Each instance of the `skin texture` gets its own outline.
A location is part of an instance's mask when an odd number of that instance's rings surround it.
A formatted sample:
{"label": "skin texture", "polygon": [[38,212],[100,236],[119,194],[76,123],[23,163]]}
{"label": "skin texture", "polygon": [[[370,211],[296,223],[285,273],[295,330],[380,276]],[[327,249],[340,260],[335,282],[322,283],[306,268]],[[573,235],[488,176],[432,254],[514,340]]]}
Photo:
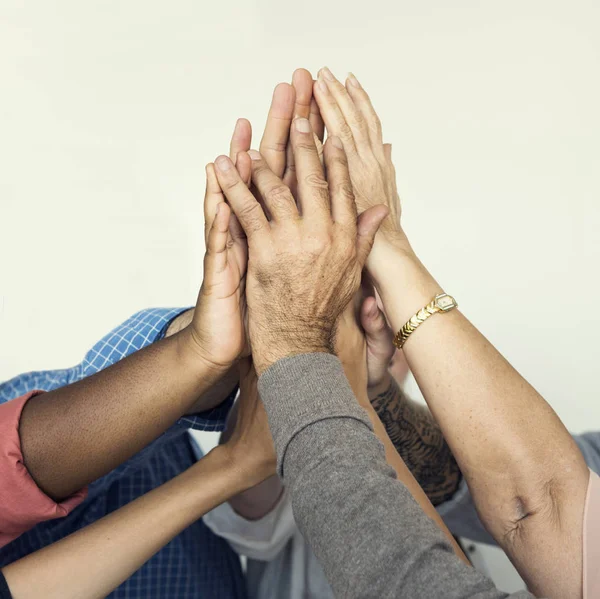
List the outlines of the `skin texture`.
{"label": "skin texture", "polygon": [[[235,428],[227,443],[215,449],[187,471],[167,483],[87,527],[44,549],[31,554],[4,568],[3,572],[14,599],[100,599],[110,593],[187,526],[224,501],[270,476],[275,471],[275,456],[265,411],[256,393],[244,393],[238,405],[238,416]],[[256,385],[256,376],[248,359],[241,363],[241,385],[243,389]]]}
{"label": "skin texture", "polygon": [[[375,232],[388,210],[377,205],[364,213],[358,221],[344,152],[337,138],[330,138],[323,151],[329,179],[325,180],[311,126],[307,119],[299,118],[294,121],[290,134],[298,181],[298,204],[285,184],[269,167],[258,152],[252,152],[252,178],[271,216],[270,221],[228,157],[219,157],[216,162],[219,184],[248,238],[249,256],[246,290],[249,313],[249,331],[255,367],[259,375],[278,359],[291,354],[332,350],[336,322],[360,284],[361,271],[370,250]],[[321,285],[323,281],[331,281],[331,285]]]}
{"label": "skin texture", "polygon": [[360,311],[361,325],[364,331],[367,345],[368,392],[371,403],[398,453],[432,503],[438,505],[450,499],[456,491],[461,479],[460,470],[444,438],[440,428],[425,405],[413,401],[404,394],[401,388],[402,381],[408,370],[408,366],[401,352],[396,352],[392,342],[393,334],[386,321],[383,312],[378,308],[375,296],[365,298]]}
{"label": "skin texture", "polygon": [[[583,457],[561,421],[550,407],[456,308],[449,313],[433,316],[414,333],[403,348],[408,363],[439,426],[467,482],[483,523],[511,559],[534,593],[544,597],[579,598],[582,593],[582,529],[584,505],[589,476]],[[417,258],[398,223],[396,229],[382,229],[377,237],[368,265],[369,274],[382,301],[386,315],[394,330],[399,330],[411,316],[441,292],[441,288]],[[382,153],[375,146],[380,142],[364,136],[364,129],[377,132],[380,127],[365,91],[348,80],[344,85],[322,72],[319,78],[328,88],[329,94],[314,92],[327,128],[333,134],[343,136],[345,147],[354,145],[362,160],[354,163],[361,172],[351,175],[363,185],[382,193],[370,201],[397,202],[397,194],[388,193],[391,169],[371,168],[375,160],[380,166]]]}
{"label": "skin texture", "polygon": [[[268,167],[260,154],[251,151],[253,180],[265,205],[265,211],[247,188],[245,183],[226,156],[216,160],[219,183],[248,237],[249,255],[247,298],[249,310],[249,332],[256,369],[259,374],[281,358],[300,353],[335,352],[339,342],[358,363],[350,363],[351,383],[363,391],[360,398],[386,443],[387,457],[394,463],[399,476],[411,490],[427,514],[438,523],[453,543],[452,537],[428,500],[394,449],[368,400],[366,366],[366,345],[357,325],[350,303],[360,286],[361,273],[378,226],[387,213],[376,206],[368,208],[358,220],[345,158],[340,142],[334,136],[325,146],[324,156],[328,177],[326,181],[308,120],[300,118],[294,121],[290,137],[295,159],[298,184],[298,197],[294,198],[289,189]],[[454,543],[455,551],[464,559],[461,551]],[[267,209],[271,220],[266,217]]]}
{"label": "skin texture", "polygon": [[367,367],[367,343],[364,333],[360,330],[354,305],[350,304],[340,319],[336,339],[336,353],[344,366],[344,370],[359,403],[367,413],[371,421],[376,435],[384,446],[386,459],[389,465],[395,470],[397,478],[406,486],[414,498],[428,517],[433,520],[446,536],[458,557],[468,564],[468,560],[456,542],[419,483],[415,478],[396,448],[368,395],[367,386],[369,374]]}
{"label": "skin texture", "polygon": [[170,337],[138,352],[84,380],[33,398],[25,405],[20,424],[20,436],[25,465],[38,486],[53,499],[61,500],[110,471],[142,449],[168,429],[181,416],[194,410],[207,410],[223,400],[223,393],[206,393],[226,376],[245,348],[243,287],[247,261],[245,239],[233,239],[229,231],[230,209],[220,201],[220,193],[215,193],[216,177],[208,167],[205,205],[207,248],[204,263],[204,278],[196,306],[189,324]]}

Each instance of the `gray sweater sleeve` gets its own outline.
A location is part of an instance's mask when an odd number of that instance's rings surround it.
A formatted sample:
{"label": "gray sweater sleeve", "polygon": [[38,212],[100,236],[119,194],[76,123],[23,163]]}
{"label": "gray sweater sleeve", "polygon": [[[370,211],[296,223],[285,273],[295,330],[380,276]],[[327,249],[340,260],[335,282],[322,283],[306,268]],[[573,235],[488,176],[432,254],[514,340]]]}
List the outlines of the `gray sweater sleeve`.
{"label": "gray sweater sleeve", "polygon": [[337,598],[419,598],[529,599],[533,596],[526,592],[508,595],[497,590],[491,581],[458,559],[441,531],[424,513],[386,462],[383,447],[373,433],[367,415],[358,405],[338,359],[330,354],[306,354],[283,359],[269,368],[259,379],[259,391],[267,412],[278,458],[278,469],[291,495],[294,515],[302,533],[316,554]]}

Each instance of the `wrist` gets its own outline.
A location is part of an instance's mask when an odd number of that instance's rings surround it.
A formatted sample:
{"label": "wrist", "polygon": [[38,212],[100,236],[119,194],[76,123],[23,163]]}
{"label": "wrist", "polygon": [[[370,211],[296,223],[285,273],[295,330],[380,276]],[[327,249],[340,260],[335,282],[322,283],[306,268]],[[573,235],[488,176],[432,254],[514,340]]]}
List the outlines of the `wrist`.
{"label": "wrist", "polygon": [[232,367],[234,363],[220,364],[215,362],[210,359],[210,355],[198,342],[194,337],[192,328],[188,326],[182,330],[174,334],[173,337],[177,342],[180,363],[185,366],[186,371],[192,372],[203,381],[205,386],[208,387],[221,380]]}
{"label": "wrist", "polygon": [[[256,371],[259,376],[279,360],[296,355],[315,353],[334,353],[332,345],[332,331],[333,327],[321,326],[292,327],[285,330],[281,329],[268,328],[269,324],[256,328],[262,332],[252,338],[253,358]],[[268,336],[263,335],[265,331],[269,331]]]}
{"label": "wrist", "polygon": [[394,332],[398,331],[415,313],[426,305],[438,294],[442,292],[442,288],[424,266],[410,247],[384,242],[378,247],[372,264],[368,264],[368,272],[383,304],[385,312]]}
{"label": "wrist", "polygon": [[228,469],[229,469],[238,487],[238,492],[242,492],[254,487],[276,473],[276,460],[274,455],[258,455],[243,445],[232,441],[229,441],[215,448],[221,451]]}
{"label": "wrist", "polygon": [[367,388],[369,400],[372,401],[380,395],[387,391],[391,386],[392,382],[392,378],[391,374],[388,373],[379,381],[376,384],[370,385]]}

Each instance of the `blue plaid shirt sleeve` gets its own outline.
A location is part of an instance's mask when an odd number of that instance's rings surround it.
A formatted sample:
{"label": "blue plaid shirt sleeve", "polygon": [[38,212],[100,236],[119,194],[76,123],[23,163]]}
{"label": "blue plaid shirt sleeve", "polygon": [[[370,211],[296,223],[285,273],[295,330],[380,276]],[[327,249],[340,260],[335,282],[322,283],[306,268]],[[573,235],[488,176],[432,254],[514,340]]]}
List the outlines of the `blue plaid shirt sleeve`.
{"label": "blue plaid shirt sleeve", "polygon": [[[69,369],[25,373],[0,385],[0,403],[11,400],[35,389],[49,391],[70,384],[96,373],[141,349],[163,338],[169,325],[186,308],[155,308],[140,311],[129,318],[94,345],[79,365]],[[116,469],[112,475],[121,475],[125,472],[134,469],[162,444],[181,434],[182,430],[193,429],[205,431],[222,431],[237,389],[222,404],[211,410],[197,414],[185,415],[151,445],[126,463]]]}
{"label": "blue plaid shirt sleeve", "polygon": [[[100,371],[133,353],[163,338],[171,322],[178,316],[190,308],[156,308],[143,310],[135,314],[112,331],[95,345],[86,355],[81,366],[83,370],[83,378]],[[205,431],[219,431],[223,430],[226,418],[232,404],[233,397],[229,397],[225,402],[215,408],[199,414],[187,415],[180,419],[175,425]]]}

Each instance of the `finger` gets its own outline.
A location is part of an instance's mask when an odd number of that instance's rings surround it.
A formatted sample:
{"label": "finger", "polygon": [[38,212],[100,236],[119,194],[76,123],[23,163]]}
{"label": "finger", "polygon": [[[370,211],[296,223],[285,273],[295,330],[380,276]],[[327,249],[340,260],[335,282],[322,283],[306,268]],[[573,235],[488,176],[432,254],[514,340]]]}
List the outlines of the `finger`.
{"label": "finger", "polygon": [[361,307],[360,314],[360,319],[361,325],[365,332],[367,343],[373,347],[377,348],[377,353],[383,353],[383,350],[389,350],[390,358],[394,351],[392,339],[392,332],[388,325],[383,313],[378,307],[376,298],[373,296],[368,296],[364,301]]}
{"label": "finger", "polygon": [[286,147],[289,136],[289,131],[293,116],[296,93],[294,87],[287,83],[281,83],[276,86],[273,94],[271,106],[268,115],[264,133],[260,145],[259,150],[271,170],[279,177],[283,176],[286,163]]}
{"label": "finger", "polygon": [[205,167],[206,177],[206,188],[204,202],[204,230],[205,244],[208,244],[208,236],[214,220],[216,212],[216,208],[218,204],[225,201],[225,199],[220,186],[215,171],[214,163],[210,163]]}
{"label": "finger", "polygon": [[326,66],[318,73],[319,83],[324,83],[327,87],[329,91],[328,97],[331,97],[337,104],[346,122],[349,127],[358,152],[370,150],[371,145],[368,128],[365,118],[355,105],[346,88],[342,83],[338,81]]}
{"label": "finger", "polygon": [[246,119],[240,118],[236,123],[230,143],[230,147],[229,156],[238,169],[241,178],[249,184],[250,180],[249,160],[247,165],[248,169],[246,170],[238,164],[238,155],[242,152],[246,152],[251,148],[252,132],[251,123]]}
{"label": "finger", "polygon": [[311,73],[305,69],[297,69],[294,73],[292,79],[292,85],[295,91],[295,101],[293,118],[310,118],[311,104],[313,92],[313,81]]}
{"label": "finger", "polygon": [[391,171],[392,177],[391,176],[394,194],[396,197],[397,195],[396,170],[392,160],[392,144],[387,143],[383,145],[383,149],[385,160],[387,164]]}
{"label": "finger", "polygon": [[295,200],[289,188],[283,182],[269,167],[265,160],[259,152],[252,150],[249,153],[252,160],[252,178],[253,182],[261,196],[263,201],[271,216],[272,221],[279,221],[292,218],[297,218],[299,215]]}
{"label": "finger", "polygon": [[348,156],[353,156],[357,154],[357,150],[352,132],[339,106],[324,80],[320,79],[313,86],[314,97],[329,135],[338,137],[342,141],[345,151]]}
{"label": "finger", "polygon": [[362,269],[372,248],[375,236],[382,222],[389,213],[389,209],[385,205],[379,204],[368,209],[359,216],[357,224],[357,259]]}
{"label": "finger", "polygon": [[[325,126],[320,110],[315,98],[314,99],[314,95],[311,100],[310,113],[309,119],[311,123],[313,130],[320,141],[322,142],[324,138]],[[314,87],[314,81],[313,83],[313,89]]]}
{"label": "finger", "polygon": [[324,148],[324,156],[329,188],[332,218],[334,222],[338,223],[353,233],[356,231],[357,210],[350,177],[347,158],[341,141],[336,135],[327,139]]}
{"label": "finger", "polygon": [[305,217],[330,220],[330,209],[328,184],[325,178],[323,167],[320,160],[312,129],[308,118],[299,118],[294,120],[290,136],[296,167],[296,173],[298,188],[298,197],[301,213]]}
{"label": "finger", "polygon": [[346,81],[345,87],[356,108],[360,113],[367,126],[367,129],[373,150],[378,152],[383,155],[382,147],[383,143],[381,122],[373,106],[369,96],[357,79],[354,74],[350,73]]}
{"label": "finger", "polygon": [[397,189],[396,169],[392,161],[392,144],[383,144],[383,149],[385,158],[387,165],[391,172],[391,180],[393,199],[394,203],[391,207],[391,210],[393,219],[398,219],[401,212],[400,201],[399,195]]}
{"label": "finger", "polygon": [[240,176],[232,161],[227,156],[219,156],[215,162],[215,172],[221,189],[249,240],[257,233],[269,230],[269,225],[265,215],[260,205]]}
{"label": "finger", "polygon": [[241,118],[237,120],[230,142],[230,150],[229,155],[231,160],[235,162],[239,152],[247,151],[251,148],[252,132],[251,124],[247,119]]}
{"label": "finger", "polygon": [[[311,114],[311,103],[313,99],[313,81],[311,73],[305,69],[298,69],[293,73],[292,82],[295,92],[294,118],[309,118]],[[289,139],[286,148],[286,164],[284,174],[282,178],[285,184],[289,186],[292,193],[296,198],[297,188],[294,155]]]}
{"label": "finger", "polygon": [[207,242],[207,249],[205,259],[205,280],[208,285],[212,284],[213,277],[224,270],[227,264],[227,247],[229,223],[229,219],[231,211],[228,205],[224,202],[220,202],[216,206],[212,224],[209,230]]}

